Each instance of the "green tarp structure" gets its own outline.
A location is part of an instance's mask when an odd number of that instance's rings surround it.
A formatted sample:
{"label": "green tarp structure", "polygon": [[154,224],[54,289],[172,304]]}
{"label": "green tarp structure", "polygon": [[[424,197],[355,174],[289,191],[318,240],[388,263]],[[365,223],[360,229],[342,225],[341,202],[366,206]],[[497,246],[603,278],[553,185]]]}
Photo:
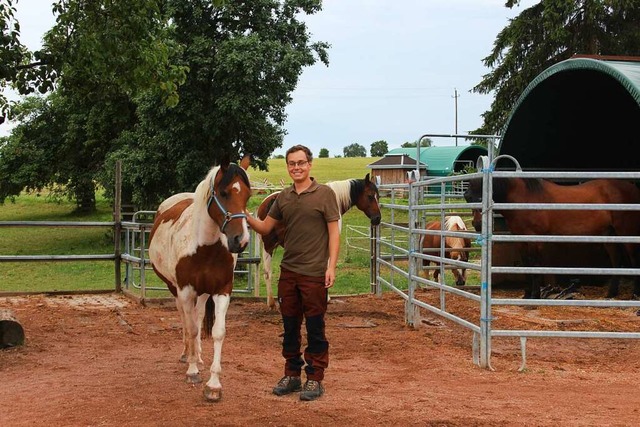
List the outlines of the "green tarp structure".
{"label": "green tarp structure", "polygon": [[[580,171],[640,171],[640,58],[614,57],[576,57],[551,66],[532,81],[521,95],[509,118],[498,150],[499,154],[508,154],[516,158],[525,170]],[[511,162],[500,162],[499,167],[511,167]]]}
{"label": "green tarp structure", "polygon": [[[442,146],[420,147],[420,156],[421,170],[426,164],[427,172],[427,176],[448,176],[461,171],[468,165],[475,166],[478,156],[487,155],[487,149],[481,146],[468,145],[464,146]],[[416,148],[397,148],[389,151],[386,156],[400,155],[404,154],[415,160],[417,153]]]}

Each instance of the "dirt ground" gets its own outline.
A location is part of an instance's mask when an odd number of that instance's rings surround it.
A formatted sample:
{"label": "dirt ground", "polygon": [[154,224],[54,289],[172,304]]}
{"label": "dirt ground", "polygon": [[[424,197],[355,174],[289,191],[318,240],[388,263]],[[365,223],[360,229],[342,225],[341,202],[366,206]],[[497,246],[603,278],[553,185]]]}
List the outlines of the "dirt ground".
{"label": "dirt ground", "polygon": [[[223,346],[222,402],[205,403],[201,385],[187,385],[184,380],[186,366],[178,361],[182,346],[178,314],[172,305],[144,307],[121,295],[49,297],[39,296],[0,298],[0,307],[10,308],[25,327],[26,345],[0,351],[0,426],[184,426],[207,425],[225,426],[264,425],[287,426],[351,425],[490,426],[632,426],[640,420],[640,343],[636,340],[558,339],[529,338],[527,346],[527,370],[518,372],[522,360],[518,338],[493,338],[492,371],[475,366],[472,360],[472,334],[457,324],[422,311],[418,328],[404,326],[404,301],[391,292],[383,296],[333,297],[326,321],[331,357],[325,380],[326,395],[314,402],[301,402],[296,395],[277,397],[270,390],[283,373],[280,352],[281,317],[259,301],[234,298],[227,317],[227,336]],[[567,309],[554,313],[542,308],[494,307],[495,328],[545,328],[640,331],[640,318],[634,309]],[[452,299],[447,306],[473,319],[478,314],[462,302]],[[206,381],[212,356],[210,339],[203,343]],[[424,291],[424,299],[438,297]]]}

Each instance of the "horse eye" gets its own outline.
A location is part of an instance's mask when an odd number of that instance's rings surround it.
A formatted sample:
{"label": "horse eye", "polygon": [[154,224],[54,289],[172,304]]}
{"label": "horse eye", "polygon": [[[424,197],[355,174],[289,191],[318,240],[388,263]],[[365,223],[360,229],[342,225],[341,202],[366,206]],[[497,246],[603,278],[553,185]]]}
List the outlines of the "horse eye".
{"label": "horse eye", "polygon": [[221,197],[227,198],[228,196],[228,192],[225,190],[221,190],[220,193]]}

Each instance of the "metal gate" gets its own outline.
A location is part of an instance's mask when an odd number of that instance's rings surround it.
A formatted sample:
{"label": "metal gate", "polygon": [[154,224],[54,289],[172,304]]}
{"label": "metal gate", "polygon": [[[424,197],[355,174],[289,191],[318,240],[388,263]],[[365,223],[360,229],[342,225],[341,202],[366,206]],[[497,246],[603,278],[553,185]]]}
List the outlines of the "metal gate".
{"label": "metal gate", "polygon": [[[575,274],[636,276],[640,273],[638,268],[501,267],[492,265],[493,242],[515,242],[640,243],[640,236],[538,236],[502,235],[493,233],[493,210],[498,209],[568,209],[567,205],[549,204],[498,204],[492,202],[492,177],[597,179],[601,178],[622,179],[640,181],[640,173],[599,173],[494,171],[495,161],[483,156],[478,161],[478,173],[426,180],[394,185],[380,185],[379,190],[388,195],[389,203],[383,203],[383,221],[374,233],[375,241],[372,268],[372,289],[379,293],[386,287],[405,299],[405,320],[413,326],[421,308],[455,322],[473,332],[472,355],[474,362],[483,368],[491,368],[491,341],[493,337],[519,337],[521,345],[522,361],[521,370],[526,367],[526,339],[531,337],[599,338],[639,339],[640,333],[611,331],[519,330],[492,329],[493,306],[541,306],[636,307],[640,308],[640,300],[558,300],[536,299],[501,299],[492,297],[492,275],[498,273],[527,274]],[[480,209],[482,213],[483,232],[469,232],[466,237],[472,236],[477,256],[470,262],[453,261],[444,257],[444,251],[435,256],[422,253],[419,243],[422,235],[434,233],[461,237],[461,233],[441,231],[429,232],[424,230],[424,217],[428,215],[442,217],[454,213],[468,216],[471,209]],[[464,181],[475,178],[483,178],[483,203],[466,203],[459,194],[442,192],[439,199],[425,199],[429,187],[458,183],[449,187],[464,187]],[[479,274],[479,284],[475,292],[449,284],[444,271],[447,266],[464,267]],[[478,321],[473,322],[452,313],[447,307],[447,298],[454,294],[470,300],[477,304],[480,315]],[[420,266],[425,259],[439,261],[441,270],[439,283],[420,276]],[[638,205],[572,205],[570,209],[611,210],[640,210]],[[436,303],[424,302],[415,292],[418,287],[438,290],[440,300]]]}

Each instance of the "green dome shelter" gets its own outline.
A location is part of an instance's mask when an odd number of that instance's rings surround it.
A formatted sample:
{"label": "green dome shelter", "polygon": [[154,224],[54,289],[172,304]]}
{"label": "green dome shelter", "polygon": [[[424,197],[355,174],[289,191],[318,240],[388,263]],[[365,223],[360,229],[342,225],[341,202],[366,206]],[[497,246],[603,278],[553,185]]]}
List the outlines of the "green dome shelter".
{"label": "green dome shelter", "polygon": [[[551,66],[532,81],[519,98],[507,122],[498,151],[516,158],[524,170],[537,171],[640,171],[640,148],[638,131],[640,122],[640,57],[577,56]],[[498,167],[513,167],[507,162],[501,162]]]}
{"label": "green dome shelter", "polygon": [[[475,166],[477,158],[482,155],[487,155],[487,149],[481,146],[471,145],[463,146],[443,146],[421,147],[420,152],[419,165],[422,179],[448,176],[462,171],[468,166]],[[417,148],[398,148],[390,151],[381,159],[367,166],[372,170],[372,175],[380,177],[381,184],[401,183],[407,181],[407,172],[415,171],[416,167]]]}

